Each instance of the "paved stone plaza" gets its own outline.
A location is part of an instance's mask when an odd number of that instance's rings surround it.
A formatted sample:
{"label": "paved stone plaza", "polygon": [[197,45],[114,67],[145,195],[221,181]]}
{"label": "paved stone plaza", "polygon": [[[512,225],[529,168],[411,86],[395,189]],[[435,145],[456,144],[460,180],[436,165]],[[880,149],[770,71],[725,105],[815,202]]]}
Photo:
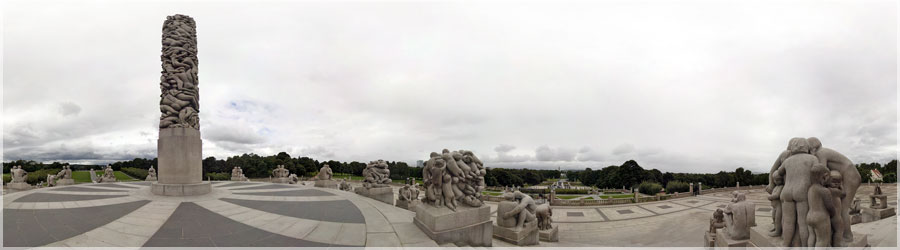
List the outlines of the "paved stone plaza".
{"label": "paved stone plaza", "polygon": [[[412,223],[415,213],[349,192],[312,187],[311,182],[306,185],[295,185],[254,182],[215,182],[211,194],[194,197],[168,197],[151,195],[148,182],[125,182],[112,184],[84,184],[11,193],[4,196],[4,247],[62,246],[83,247],[87,246],[220,247],[258,246],[262,247],[345,246],[439,246]],[[560,242],[541,242],[539,246],[702,246],[702,236],[712,211],[725,206],[731,200],[729,191],[695,197],[629,205],[582,207],[553,207],[553,223],[560,228]],[[884,220],[853,225],[854,231],[868,234],[870,245],[881,247],[896,246],[896,216]],[[748,199],[757,204],[757,225],[771,225],[771,209],[762,189],[748,191]],[[883,185],[890,206],[897,206],[896,185]],[[862,198],[873,191],[873,186],[863,185],[857,197]],[[494,246],[515,246],[494,238]],[[489,202],[494,217],[498,203]],[[868,206],[868,199],[863,199],[862,206]]]}
{"label": "paved stone plaza", "polygon": [[91,184],[54,188],[45,188],[4,195],[4,247],[64,246],[79,247],[151,247],[234,247],[249,246],[272,247],[385,246],[438,246],[412,223],[414,213],[348,192],[331,189],[314,188],[309,185],[293,185],[251,182],[214,182],[212,193],[191,197],[174,197],[156,196],[150,193],[148,181],[110,184]]}

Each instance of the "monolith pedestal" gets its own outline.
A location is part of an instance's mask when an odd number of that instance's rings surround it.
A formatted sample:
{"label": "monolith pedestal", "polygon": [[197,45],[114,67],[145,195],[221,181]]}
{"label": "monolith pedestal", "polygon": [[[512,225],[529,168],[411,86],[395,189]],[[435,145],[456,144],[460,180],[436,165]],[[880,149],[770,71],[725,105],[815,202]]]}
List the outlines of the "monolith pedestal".
{"label": "monolith pedestal", "polygon": [[192,128],[167,128],[160,130],[160,136],[158,142],[158,182],[152,183],[151,190],[154,194],[170,196],[185,196],[205,194],[211,192],[211,183],[202,181],[202,144],[200,135],[200,131]]}

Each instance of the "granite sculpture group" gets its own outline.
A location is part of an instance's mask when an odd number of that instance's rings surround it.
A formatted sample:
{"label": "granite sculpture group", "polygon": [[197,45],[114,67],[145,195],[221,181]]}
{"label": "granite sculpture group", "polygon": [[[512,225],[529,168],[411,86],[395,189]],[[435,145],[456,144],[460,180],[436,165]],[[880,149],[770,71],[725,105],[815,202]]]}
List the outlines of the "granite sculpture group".
{"label": "granite sculpture group", "polygon": [[418,188],[418,185],[414,184],[413,185],[407,184],[398,190],[398,198],[396,202],[395,206],[405,209],[414,211],[416,206],[422,203],[419,199],[420,191]]}
{"label": "granite sculpture group", "polygon": [[248,178],[244,175],[242,170],[241,167],[233,167],[232,171],[231,180],[234,181],[248,181]]}
{"label": "granite sculpture group", "polygon": [[315,182],[314,186],[317,187],[338,189],[338,183],[332,179],[333,175],[332,170],[328,164],[324,164],[319,170],[319,171],[315,178]]}
{"label": "granite sculpture group", "polygon": [[156,171],[153,166],[150,166],[148,170],[148,174],[145,180],[146,181],[157,181],[157,175]]}
{"label": "granite sculpture group", "polygon": [[48,174],[47,179],[48,186],[59,186],[72,185],[75,183],[72,177],[72,171],[70,166],[66,165],[58,174],[52,175]]}
{"label": "granite sculpture group", "polygon": [[394,206],[394,194],[392,190],[389,186],[391,182],[390,175],[390,171],[386,162],[380,159],[378,160],[369,162],[366,166],[362,173],[364,178],[362,186],[354,188],[354,192],[360,195],[375,199]]}
{"label": "granite sculpture group", "polygon": [[423,181],[425,185],[425,198],[422,205],[416,207],[416,216],[413,221],[427,235],[439,244],[451,242],[456,243],[462,242],[471,246],[492,246],[491,238],[493,234],[493,228],[490,216],[490,208],[481,201],[481,192],[485,186],[484,177],[486,173],[482,162],[469,150],[450,151],[445,149],[440,153],[432,152],[428,161],[424,163],[423,174]]}
{"label": "granite sculpture group", "polygon": [[[850,229],[851,221],[849,214],[851,202],[860,184],[861,178],[853,163],[846,157],[834,150],[823,147],[818,138],[791,138],[787,147],[777,158],[769,173],[769,183],[765,189],[773,206],[772,214],[773,222],[770,231],[751,229],[755,224],[755,205],[747,201],[743,193],[735,192],[732,202],[723,210],[717,210],[710,221],[710,230],[707,234],[707,247],[714,242],[716,246],[741,247],[751,242],[756,246],[763,247],[841,247],[850,246],[859,247],[867,245],[864,235],[855,237]],[[718,227],[725,229],[717,231]]]}
{"label": "granite sculpture group", "polygon": [[17,190],[24,190],[31,189],[31,187],[26,181],[28,174],[21,166],[13,166],[10,171],[11,179],[11,183],[7,184],[7,188]]}
{"label": "granite sculpture group", "polygon": [[104,183],[114,182],[118,181],[114,174],[114,171],[110,165],[107,165],[104,169],[104,170],[103,174],[99,177],[98,182],[100,183]]}

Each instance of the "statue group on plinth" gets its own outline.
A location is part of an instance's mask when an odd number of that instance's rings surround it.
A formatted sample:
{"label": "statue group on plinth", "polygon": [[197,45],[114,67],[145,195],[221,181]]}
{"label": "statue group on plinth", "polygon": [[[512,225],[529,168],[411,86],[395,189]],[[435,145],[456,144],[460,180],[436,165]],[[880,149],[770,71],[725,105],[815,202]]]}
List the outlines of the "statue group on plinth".
{"label": "statue group on plinth", "polygon": [[150,166],[148,170],[148,174],[146,178],[145,177],[145,181],[157,181],[157,174],[155,168],[152,166]]}
{"label": "statue group on plinth", "polygon": [[234,167],[232,171],[231,178],[232,181],[248,181],[248,179],[243,173],[241,167]]}
{"label": "statue group on plinth", "polygon": [[98,181],[99,183],[103,183],[116,182],[117,180],[114,174],[114,171],[110,165],[107,165],[103,173],[100,177]]}
{"label": "statue group on plinth", "polygon": [[503,195],[506,201],[502,201],[498,204],[497,213],[497,220],[493,227],[493,235],[497,238],[520,246],[533,245],[539,244],[539,238],[537,210],[538,206],[532,197],[519,191],[514,191]]}
{"label": "statue group on plinth", "polygon": [[10,172],[11,178],[11,182],[7,184],[7,188],[14,190],[27,190],[33,188],[26,181],[28,174],[21,166],[13,166]]}
{"label": "statue group on plinth", "polygon": [[880,183],[876,183],[873,194],[869,195],[870,205],[867,207],[863,207],[859,212],[860,216],[860,222],[869,222],[879,220],[885,218],[890,217],[896,214],[894,207],[889,207],[887,201],[887,196],[882,192]]}
{"label": "statue group on plinth", "polygon": [[364,178],[363,185],[354,189],[354,192],[360,195],[365,196],[394,206],[394,194],[391,187],[388,185],[391,183],[389,166],[384,160],[378,159],[380,160],[369,162],[366,166],[362,173]]}
{"label": "statue group on plinth", "polygon": [[341,181],[339,185],[339,189],[343,191],[352,191],[352,187],[351,186],[347,180],[348,179],[341,179]]}
{"label": "statue group on plinth", "polygon": [[276,183],[295,184],[298,180],[296,176],[297,175],[291,176],[288,169],[286,169],[284,165],[277,165],[275,169],[273,170],[272,171],[273,180],[271,182]]}
{"label": "statue group on plinth", "polygon": [[48,186],[57,186],[74,185],[75,183],[72,177],[72,171],[67,164],[60,172],[55,175],[49,175],[48,173],[47,180]]}
{"label": "statue group on plinth", "polygon": [[490,208],[481,201],[481,193],[485,187],[484,177],[486,172],[482,162],[470,151],[466,150],[452,151],[445,149],[440,153],[432,152],[423,169],[423,180],[425,188],[425,197],[422,204],[416,207],[416,216],[413,222],[428,235],[439,244],[450,242],[463,242],[471,246],[492,246],[493,228],[490,216]]}
{"label": "statue group on plinth", "polygon": [[317,187],[338,189],[338,183],[332,179],[333,175],[332,170],[328,164],[324,164],[319,170],[318,174],[315,177],[315,182],[314,186]]}
{"label": "statue group on plinth", "polygon": [[422,203],[419,199],[420,191],[417,184],[406,184],[398,190],[398,198],[395,206],[408,210],[415,211],[415,207]]}
{"label": "statue group on plinth", "polygon": [[778,156],[769,173],[769,183],[765,189],[772,204],[772,225],[756,226],[752,211],[753,205],[745,200],[742,194],[737,194],[732,205],[724,210],[725,227],[717,232],[715,239],[716,246],[743,246],[770,247],[862,247],[867,245],[867,236],[851,232],[851,220],[850,213],[851,203],[860,185],[861,178],[854,164],[846,157],[835,150],[823,147],[820,141],[816,137],[804,138],[790,138],[787,148]]}

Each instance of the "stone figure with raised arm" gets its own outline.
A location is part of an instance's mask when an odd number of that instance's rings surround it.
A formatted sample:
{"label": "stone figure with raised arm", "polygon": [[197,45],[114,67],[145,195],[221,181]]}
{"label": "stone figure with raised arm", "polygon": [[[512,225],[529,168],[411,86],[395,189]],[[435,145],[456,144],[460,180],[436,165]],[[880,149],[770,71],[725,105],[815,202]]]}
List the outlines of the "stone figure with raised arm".
{"label": "stone figure with raised arm", "polygon": [[[861,176],[853,163],[844,155],[832,149],[823,147],[819,139],[815,137],[811,137],[807,139],[810,144],[810,153],[817,157],[819,163],[823,164],[830,170],[835,170],[840,172],[842,176],[842,188],[847,197],[854,197],[861,183]],[[853,235],[851,229],[851,219],[849,210],[851,199],[843,199],[840,214],[843,219],[844,225],[843,237],[846,242],[853,242]]]}
{"label": "stone figure with raised arm", "polygon": [[809,230],[806,217],[809,211],[808,196],[808,191],[811,184],[810,172],[814,164],[818,163],[818,159],[809,153],[809,145],[806,139],[791,139],[790,155],[781,165],[776,171],[785,177],[785,184],[781,194],[782,208],[782,226],[783,246],[806,246],[808,242]]}

